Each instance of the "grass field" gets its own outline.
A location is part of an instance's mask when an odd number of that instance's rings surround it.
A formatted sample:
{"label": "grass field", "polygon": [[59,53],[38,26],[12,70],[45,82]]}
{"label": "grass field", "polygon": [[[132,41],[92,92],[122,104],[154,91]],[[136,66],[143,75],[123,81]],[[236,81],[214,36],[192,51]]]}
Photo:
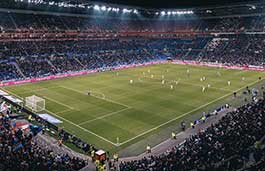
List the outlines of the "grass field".
{"label": "grass field", "polygon": [[[128,146],[148,136],[156,133],[169,125],[176,124],[184,118],[188,117],[195,112],[224,99],[229,96],[235,91],[243,90],[247,85],[251,86],[258,82],[258,77],[265,77],[265,72],[251,71],[231,70],[208,67],[201,67],[170,64],[163,64],[146,67],[142,67],[118,71],[112,71],[82,76],[22,85],[6,87],[4,89],[20,97],[24,97],[32,95],[36,95],[46,99],[46,112],[55,116],[64,122],[60,126],[77,136],[88,142],[111,152],[119,150]],[[91,96],[85,94],[89,91],[93,92]],[[199,80],[203,77],[207,78],[204,82]],[[206,87],[205,92],[202,92],[202,86]],[[188,77],[187,70],[188,68],[190,72]],[[162,86],[162,80],[166,83]],[[173,90],[169,87],[173,84]],[[117,136],[119,140],[119,144],[117,144]],[[227,85],[230,80],[231,86]],[[130,80],[134,81],[130,84]],[[242,77],[246,78],[243,81]]]}

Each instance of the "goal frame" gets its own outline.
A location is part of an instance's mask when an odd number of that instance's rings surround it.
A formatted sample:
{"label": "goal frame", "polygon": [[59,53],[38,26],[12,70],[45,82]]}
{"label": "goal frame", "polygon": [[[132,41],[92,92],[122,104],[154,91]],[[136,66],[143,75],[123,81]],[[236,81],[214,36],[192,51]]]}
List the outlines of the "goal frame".
{"label": "goal frame", "polygon": [[25,98],[25,106],[30,109],[34,112],[39,112],[45,110],[45,99],[35,95],[31,95],[33,96],[29,96]]}

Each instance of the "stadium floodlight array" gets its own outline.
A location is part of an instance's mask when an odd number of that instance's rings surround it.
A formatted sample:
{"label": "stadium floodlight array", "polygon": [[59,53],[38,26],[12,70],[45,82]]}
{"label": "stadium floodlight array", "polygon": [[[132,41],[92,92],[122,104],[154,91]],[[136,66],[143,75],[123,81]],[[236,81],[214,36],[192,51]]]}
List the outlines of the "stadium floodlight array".
{"label": "stadium floodlight array", "polygon": [[31,95],[33,96],[29,96],[25,98],[25,106],[32,110],[33,112],[37,112],[44,111],[45,109],[45,99],[42,98],[35,95]]}
{"label": "stadium floodlight array", "polygon": [[124,13],[129,13],[138,14],[138,10],[136,9],[129,9],[125,8],[121,10],[120,8],[107,7],[105,6],[94,5],[93,8],[93,9],[97,11],[101,11],[105,12],[106,11],[110,12],[110,11],[114,12],[118,12],[122,11]]}
{"label": "stadium floodlight array", "polygon": [[168,15],[168,16],[173,15],[185,15],[189,14],[187,15],[193,14],[195,13],[191,10],[186,10],[188,11],[166,11],[168,12],[164,11],[159,12],[161,13],[157,12],[154,14],[158,15],[159,15],[159,14],[163,16]]}
{"label": "stadium floodlight array", "polygon": [[136,9],[130,8],[132,9],[125,9],[127,8],[121,9],[116,7],[106,6],[102,5],[104,6],[96,5],[98,4],[92,5],[76,4],[72,4],[68,2],[59,2],[51,1],[47,2],[43,0],[13,0],[16,2],[20,2],[32,4],[42,4],[51,6],[55,6],[67,8],[83,8],[92,9],[97,11],[101,11],[106,12],[104,11],[113,12],[118,12],[122,11],[123,13],[127,13],[138,14],[138,10]]}
{"label": "stadium floodlight array", "polygon": [[[120,12],[126,14],[126,13],[131,14],[138,14],[139,12],[139,10],[134,8],[126,8],[112,7],[112,5],[106,5],[108,6],[103,5],[93,4],[73,4],[70,2],[59,2],[53,1],[35,0],[13,0],[16,2],[26,3],[33,4],[42,4],[51,6],[55,6],[67,8],[82,8],[91,9],[97,11],[106,12],[114,12],[118,13]],[[191,10],[176,10],[172,9],[174,10],[164,11],[156,11],[158,12],[150,11],[149,12],[156,15],[166,16],[177,15],[190,15],[195,13]],[[149,10],[144,10],[145,12]]]}

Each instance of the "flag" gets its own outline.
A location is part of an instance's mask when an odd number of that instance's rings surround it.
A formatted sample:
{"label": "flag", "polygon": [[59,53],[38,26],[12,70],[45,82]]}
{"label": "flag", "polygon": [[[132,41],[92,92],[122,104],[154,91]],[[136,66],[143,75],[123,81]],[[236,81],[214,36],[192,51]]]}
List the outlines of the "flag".
{"label": "flag", "polygon": [[32,136],[36,136],[39,132],[41,132],[43,128],[44,127],[35,125],[30,125],[30,132],[34,135]]}
{"label": "flag", "polygon": [[17,151],[23,147],[22,143],[19,143],[15,148],[13,151],[15,151],[13,152]]}
{"label": "flag", "polygon": [[0,112],[4,112],[8,110],[8,106],[9,105],[5,104],[5,100],[0,106]]}

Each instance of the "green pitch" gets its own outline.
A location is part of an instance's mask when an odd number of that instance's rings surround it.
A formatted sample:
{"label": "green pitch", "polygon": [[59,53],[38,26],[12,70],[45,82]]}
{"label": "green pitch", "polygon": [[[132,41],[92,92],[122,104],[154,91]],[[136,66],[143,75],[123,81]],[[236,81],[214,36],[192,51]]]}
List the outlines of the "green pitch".
{"label": "green pitch", "polygon": [[[243,90],[247,85],[250,86],[258,83],[258,77],[265,77],[265,72],[251,71],[231,70],[207,67],[201,67],[167,64],[142,67],[124,70],[100,73],[83,76],[15,86],[5,87],[4,89],[20,97],[24,97],[36,95],[46,99],[46,111],[64,122],[60,126],[89,143],[106,150],[115,151],[126,147],[148,136],[156,133],[169,125],[177,124],[176,120],[179,121],[195,112],[224,99],[229,96],[235,91]],[[232,85],[227,85],[229,80]],[[86,94],[91,91],[91,96]]]}

